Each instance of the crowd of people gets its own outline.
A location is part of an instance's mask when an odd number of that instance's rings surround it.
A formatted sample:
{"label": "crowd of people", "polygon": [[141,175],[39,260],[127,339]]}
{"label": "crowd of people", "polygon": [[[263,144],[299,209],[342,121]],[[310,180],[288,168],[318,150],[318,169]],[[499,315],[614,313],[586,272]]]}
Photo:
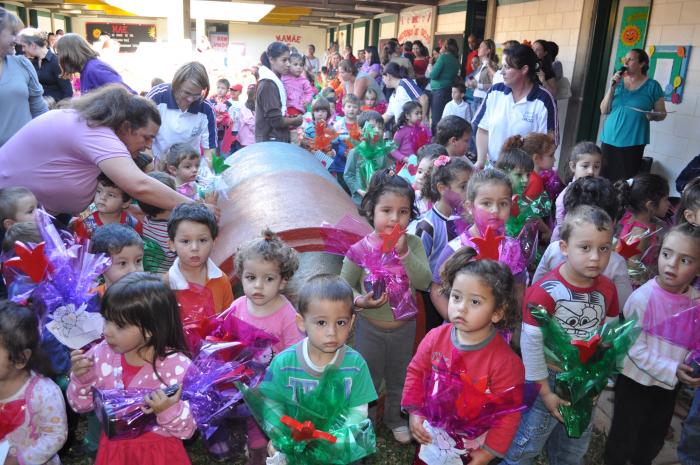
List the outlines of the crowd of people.
{"label": "crowd of people", "polygon": [[[570,411],[591,412],[600,389],[582,400],[562,387],[566,376],[583,376],[583,383],[615,386],[614,412],[603,458],[607,465],[650,464],[664,445],[680,390],[700,387],[700,352],[687,341],[697,333],[700,265],[700,177],[684,176],[674,215],[669,198],[669,179],[639,171],[644,147],[649,141],[649,124],[666,116],[660,84],[647,77],[649,58],[643,50],[630,50],[599,106],[606,118],[601,143],[580,140],[567,155],[567,170],[555,170],[559,132],[556,102],[570,91],[553,41],[503,42],[500,58],[493,40],[468,36],[465,64],[454,38],[431,50],[421,42],[388,41],[382,49],[332,45],[318,58],[314,44],[303,54],[277,41],[267,46],[255,71],[256,83],[246,87],[217,75],[215,87],[206,67],[195,61],[182,64],[169,83],[154,77],[151,89],[139,96],[79,33],[49,35],[23,26],[16,16],[0,7],[0,227],[3,237],[0,331],[0,462],[6,464],[60,464],[60,456],[93,456],[97,464],[189,464],[188,448],[199,433],[212,459],[227,461],[232,455],[231,428],[245,433],[248,464],[353,463],[374,453],[372,426],[382,422],[398,443],[419,445],[414,464],[531,464],[545,450],[550,463],[580,465],[592,439],[590,416],[576,431]],[[248,239],[235,254],[234,269],[243,291],[236,297],[229,279],[210,257],[219,232],[217,199],[201,176],[250,147],[265,142],[293,144],[311,153],[350,197],[370,229],[346,247],[340,273],[316,275],[303,282],[294,302],[284,292],[300,265],[299,254],[270,229]],[[272,356],[263,357],[259,387],[228,383],[226,389],[240,390],[253,416],[230,428],[205,429],[183,389],[189,367],[203,354],[191,338],[211,325],[248,325],[270,336]],[[104,324],[101,337],[71,349],[50,332],[42,294],[28,299],[16,260],[29,276],[45,263],[35,283],[51,272],[54,255],[41,256],[46,241],[110,258],[90,290]],[[142,412],[155,418],[150,428],[115,440],[96,400],[114,389],[142,390]],[[557,357],[545,319],[579,350],[580,365],[597,363],[614,344],[595,346],[610,328],[633,328],[638,334],[604,372],[573,374]],[[700,389],[696,389],[677,452],[683,465],[700,462]],[[271,419],[288,404],[303,413],[319,408],[319,402],[338,405],[334,436],[289,414]],[[656,330],[646,322],[691,322],[669,331]],[[81,441],[76,434],[81,416],[88,425]],[[232,336],[227,332],[205,335],[213,341]],[[514,392],[535,391],[530,403]],[[261,416],[256,395],[268,402]]]}

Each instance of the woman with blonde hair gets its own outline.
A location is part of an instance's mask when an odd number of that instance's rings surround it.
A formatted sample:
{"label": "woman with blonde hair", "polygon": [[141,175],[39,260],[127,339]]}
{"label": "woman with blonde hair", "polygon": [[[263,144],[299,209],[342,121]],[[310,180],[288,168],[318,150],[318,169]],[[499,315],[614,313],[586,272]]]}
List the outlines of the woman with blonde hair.
{"label": "woman with blonde hair", "polygon": [[81,35],[74,33],[67,33],[56,42],[55,47],[64,78],[69,79],[74,73],[80,73],[80,95],[108,84],[115,83],[123,85],[131,92],[135,94],[135,91],[125,84],[120,74],[107,63],[100,59],[99,55],[89,43]]}
{"label": "woman with blonde hair", "polygon": [[58,57],[49,49],[46,33],[34,28],[26,28],[18,33],[18,42],[22,45],[25,56],[30,59],[37,73],[39,81],[43,88],[43,96],[50,97],[56,102],[72,97],[73,93],[72,87],[70,81],[62,78],[62,72],[58,61]]}

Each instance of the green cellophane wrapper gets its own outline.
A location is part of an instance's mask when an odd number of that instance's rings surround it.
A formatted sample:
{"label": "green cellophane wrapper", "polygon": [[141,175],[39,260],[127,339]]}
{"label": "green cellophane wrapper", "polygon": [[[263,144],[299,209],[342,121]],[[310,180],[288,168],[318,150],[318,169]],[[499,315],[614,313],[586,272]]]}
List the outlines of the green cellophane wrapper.
{"label": "green cellophane wrapper", "polygon": [[[376,438],[370,419],[365,419],[357,424],[347,424],[347,415],[349,411],[346,396],[346,388],[343,374],[334,366],[327,366],[317,388],[305,393],[301,388],[295,391],[295,401],[289,398],[288,388],[282,388],[271,382],[263,382],[257,389],[252,390],[243,385],[238,386],[251,413],[277,450],[284,454],[288,465],[322,465],[333,464],[344,465],[354,462],[374,453],[376,449]],[[281,422],[285,415],[301,423],[311,421],[316,430],[326,432],[336,437],[335,443],[320,439],[304,440],[298,441],[293,438],[291,429]]]}
{"label": "green cellophane wrapper", "polygon": [[637,320],[633,318],[621,323],[606,324],[599,328],[584,341],[573,341],[571,337],[543,307],[531,306],[530,311],[543,332],[545,348],[545,356],[549,363],[557,367],[561,372],[556,375],[556,393],[560,397],[571,402],[571,406],[561,406],[560,410],[569,437],[578,438],[584,433],[590,422],[595,399],[605,387],[610,376],[617,373],[626,354],[642,330],[635,325]]}
{"label": "green cellophane wrapper", "polygon": [[362,139],[360,143],[355,146],[356,153],[360,156],[360,181],[362,189],[366,189],[374,172],[383,168],[386,163],[385,158],[390,152],[396,148],[396,144],[392,141],[384,140],[382,132],[368,122],[364,126],[362,130]]}
{"label": "green cellophane wrapper", "polygon": [[152,239],[147,237],[143,237],[144,247],[143,266],[145,272],[157,272],[166,259],[165,254],[159,244]]}
{"label": "green cellophane wrapper", "polygon": [[535,200],[531,201],[523,197],[522,189],[518,193],[518,201],[519,214],[516,216],[511,215],[506,224],[506,235],[512,237],[518,237],[524,226],[527,221],[540,218],[545,218],[550,215],[552,208],[551,200],[546,192],[541,193]]}

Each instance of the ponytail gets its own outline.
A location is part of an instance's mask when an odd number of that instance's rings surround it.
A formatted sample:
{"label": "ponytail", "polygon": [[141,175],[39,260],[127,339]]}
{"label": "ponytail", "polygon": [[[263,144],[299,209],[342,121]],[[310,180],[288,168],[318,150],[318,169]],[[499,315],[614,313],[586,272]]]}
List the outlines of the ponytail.
{"label": "ponytail", "polygon": [[276,59],[285,53],[289,53],[290,51],[289,47],[285,44],[281,42],[277,41],[269,44],[265,52],[264,51],[260,58],[260,62],[265,66],[271,69],[271,60]]}

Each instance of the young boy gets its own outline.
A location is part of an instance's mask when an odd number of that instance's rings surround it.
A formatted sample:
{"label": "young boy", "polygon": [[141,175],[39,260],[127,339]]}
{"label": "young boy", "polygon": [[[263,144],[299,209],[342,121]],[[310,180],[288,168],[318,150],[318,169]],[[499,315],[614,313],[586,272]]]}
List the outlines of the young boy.
{"label": "young boy", "polygon": [[[363,178],[362,172],[361,168],[363,164],[361,155],[357,153],[357,149],[351,149],[347,157],[344,173],[344,180],[351,194],[353,201],[359,206],[365,193],[369,180]],[[377,136],[381,139],[383,134],[384,122],[381,114],[375,111],[370,110],[362,113],[357,121],[360,128],[364,128],[367,123],[375,127]],[[379,157],[376,161],[377,170],[383,169],[386,165],[386,157],[389,153],[388,151],[383,157]]]}
{"label": "young boy", "polygon": [[[146,248],[144,255],[144,270],[160,274],[167,273],[176,258],[176,254],[171,250],[168,244],[168,235],[167,231],[168,221],[171,214],[171,210],[166,210],[138,201],[139,206],[145,215],[142,223],[143,227],[143,231],[142,236],[145,243],[150,245]],[[164,172],[153,172],[148,175],[174,190],[176,189],[175,180],[172,176]]]}
{"label": "young boy", "polygon": [[94,254],[102,253],[108,255],[111,260],[111,266],[103,273],[104,283],[97,288],[99,294],[103,295],[108,288],[128,273],[136,271],[143,271],[144,244],[141,238],[132,228],[119,224],[109,224],[96,229],[92,237],[90,245],[90,252]]}
{"label": "young boy", "polygon": [[[536,382],[541,386],[539,397],[529,411],[523,415],[518,431],[505,458],[502,463],[508,465],[531,463],[547,443],[549,458],[560,464],[580,464],[591,440],[591,426],[579,438],[568,438],[558,407],[570,404],[558,396],[554,389],[554,375],[545,363],[543,335],[528,308],[529,304],[541,305],[560,322],[565,331],[576,339],[584,340],[605,323],[617,321],[619,313],[617,294],[613,282],[601,274],[608,263],[612,249],[612,220],[602,209],[590,206],[581,206],[567,213],[561,233],[560,247],[567,261],[550,272],[526,291],[524,299],[521,344],[526,380]],[[553,435],[557,441],[548,441]]]}
{"label": "young boy", "polygon": [[209,257],[218,233],[218,227],[215,217],[204,205],[197,203],[185,203],[177,206],[171,213],[167,229],[169,241],[168,246],[177,256],[167,275],[169,285],[175,292],[182,307],[181,314],[183,321],[196,320],[219,313],[230,306],[234,299],[231,286],[228,279]]}
{"label": "young boy", "polygon": [[177,192],[182,194],[191,199],[196,199],[198,196],[197,176],[201,162],[201,157],[199,152],[188,145],[183,143],[176,143],[170,147],[165,157],[165,170],[175,178]]}
{"label": "young boy", "polygon": [[0,189],[0,228],[4,234],[13,224],[20,222],[35,222],[35,212],[37,208],[37,200],[33,193],[28,189],[24,187],[17,186]]}
{"label": "young boy", "polygon": [[284,391],[290,399],[294,399],[295,393],[299,388],[307,392],[316,388],[323,373],[327,366],[334,365],[345,374],[346,398],[349,411],[344,425],[357,425],[366,420],[368,415],[368,404],[378,398],[365,360],[359,353],[345,344],[350,334],[355,317],[353,310],[353,290],[343,279],[336,275],[317,275],[308,280],[299,291],[297,322],[299,329],[308,335],[305,339],[283,351],[274,358],[263,383],[269,383]]}
{"label": "young boy", "polygon": [[86,217],[81,219],[77,219],[72,223],[72,227],[80,242],[83,242],[91,238],[96,229],[104,225],[117,223],[134,228],[139,235],[142,230],[141,222],[126,212],[131,203],[131,197],[115,184],[104,174],[98,175],[98,183],[94,201],[97,210]]}
{"label": "young boy", "polygon": [[333,145],[336,155],[328,170],[335,175],[339,183],[343,189],[350,193],[349,189],[344,179],[344,173],[346,162],[347,153],[353,146],[353,141],[359,141],[360,131],[357,119],[359,114],[360,101],[358,97],[353,94],[349,94],[343,97],[343,108],[344,116],[336,118],[334,128],[339,137],[334,141]]}
{"label": "young boy", "polygon": [[450,157],[468,156],[467,152],[470,138],[472,133],[471,125],[461,117],[453,115],[449,115],[442,118],[437,125],[434,142],[444,146],[447,150]]}
{"label": "young boy", "polygon": [[466,87],[463,83],[459,82],[452,86],[452,100],[446,104],[445,109],[444,107],[442,118],[451,115],[458,116],[468,122],[470,122],[473,116],[473,114],[469,105],[464,99],[466,91]]}

